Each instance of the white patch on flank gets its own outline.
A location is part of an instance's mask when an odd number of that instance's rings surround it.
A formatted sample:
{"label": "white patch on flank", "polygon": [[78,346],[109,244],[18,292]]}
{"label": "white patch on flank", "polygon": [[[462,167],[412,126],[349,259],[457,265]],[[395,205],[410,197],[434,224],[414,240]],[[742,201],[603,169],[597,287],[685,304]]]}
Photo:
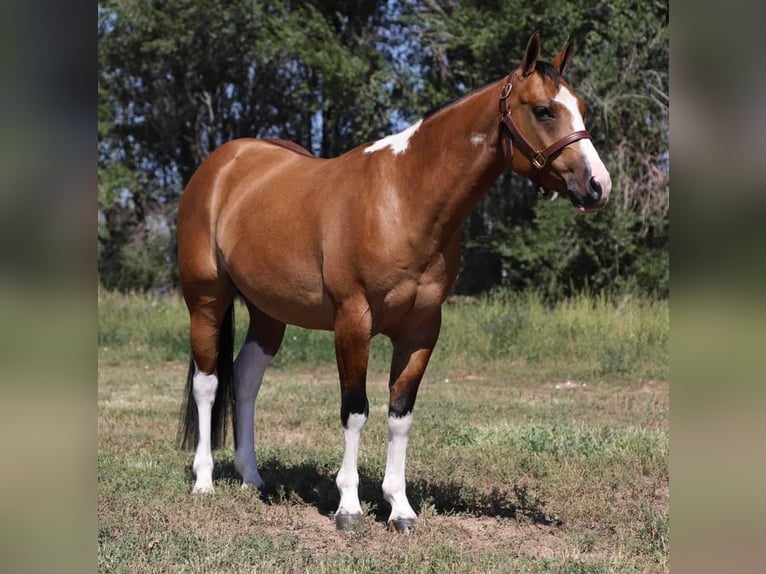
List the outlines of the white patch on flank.
{"label": "white patch on flank", "polygon": [[260,389],[264,373],[273,356],[265,354],[261,347],[253,341],[245,340],[234,364],[234,374],[237,445],[234,460],[235,468],[242,478],[244,488],[251,485],[262,489],[264,484],[257,467],[254,436],[255,399]]}
{"label": "white patch on flank", "polygon": [[421,125],[423,120],[422,119],[411,126],[399,133],[387,136],[375,142],[364,149],[364,153],[371,153],[390,147],[395,156],[402,153],[408,148],[410,138],[411,138]]}
{"label": "white patch on flank", "polygon": [[359,479],[357,467],[358,453],[362,430],[367,420],[365,414],[350,414],[344,431],[345,447],[342,465],[335,480],[340,494],[340,502],[336,514],[344,514],[361,515],[362,511],[358,496],[358,489]]}
{"label": "white patch on flank", "polygon": [[193,493],[209,493],[214,491],[212,476],[213,464],[211,445],[211,425],[212,409],[218,384],[217,376],[210,374],[205,374],[198,369],[195,362],[195,371],[192,381],[193,394],[198,414],[198,421],[199,439],[193,464],[196,480],[193,489]]}
{"label": "white patch on flank", "polygon": [[412,426],[412,412],[402,417],[389,416],[388,423],[388,450],[386,468],[382,487],[385,500],[389,502],[392,508],[389,521],[407,518],[415,518],[416,514],[409,503],[406,494],[405,471],[406,453],[409,433]]}
{"label": "white patch on flank", "polygon": [[470,141],[473,146],[480,146],[485,144],[486,140],[486,135],[482,133],[473,132],[470,136]]}
{"label": "white patch on flank", "polygon": [[[605,194],[608,194],[611,187],[611,179],[591,140],[586,138],[573,143],[571,146],[579,150],[583,157],[588,168],[588,172],[599,181]],[[570,113],[572,119],[571,132],[585,130],[584,121],[578,107],[576,98],[570,90],[562,85],[553,100],[564,106]]]}

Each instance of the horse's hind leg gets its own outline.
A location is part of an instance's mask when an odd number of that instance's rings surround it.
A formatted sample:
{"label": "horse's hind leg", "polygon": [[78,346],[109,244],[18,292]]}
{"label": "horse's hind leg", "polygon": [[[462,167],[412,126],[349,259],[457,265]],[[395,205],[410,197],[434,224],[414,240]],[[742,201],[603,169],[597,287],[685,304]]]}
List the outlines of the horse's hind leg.
{"label": "horse's hind leg", "polygon": [[278,350],[284,335],[285,324],[271,318],[252,305],[248,305],[250,320],[249,328],[245,340],[234,364],[235,432],[235,443],[236,447],[234,463],[236,471],[242,476],[243,487],[251,485],[263,491],[264,483],[258,471],[255,452],[254,431],[255,401],[260,388],[265,370]]}
{"label": "horse's hind leg", "polygon": [[196,408],[196,421],[187,421],[187,428],[195,428],[198,439],[193,465],[196,480],[193,489],[195,493],[213,492],[212,476],[213,466],[212,449],[221,445],[226,432],[225,424],[226,414],[229,405],[225,404],[230,385],[232,356],[230,345],[222,345],[223,341],[231,339],[233,333],[223,333],[224,328],[231,331],[233,318],[232,304],[234,292],[230,285],[212,284],[208,289],[196,291],[192,296],[187,293],[187,304],[190,310],[190,334],[194,369],[190,389]]}

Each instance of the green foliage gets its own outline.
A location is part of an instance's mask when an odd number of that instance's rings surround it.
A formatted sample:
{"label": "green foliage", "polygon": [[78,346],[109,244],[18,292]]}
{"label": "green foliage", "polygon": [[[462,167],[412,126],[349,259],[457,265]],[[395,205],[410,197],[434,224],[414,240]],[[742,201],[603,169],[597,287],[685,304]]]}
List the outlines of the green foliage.
{"label": "green foliage", "polygon": [[157,296],[136,293],[124,294],[100,289],[98,298],[99,320],[98,343],[100,348],[106,347],[111,358],[119,349],[119,357],[115,356],[114,361],[120,360],[141,361],[145,364],[168,360],[187,361],[190,347],[189,340],[189,319],[187,309],[179,296]]}
{"label": "green foliage", "polygon": [[457,291],[476,294],[497,285],[540,291],[550,300],[582,291],[638,291],[666,297],[669,289],[668,232],[669,221],[668,132],[668,2],[636,2],[621,0],[595,5],[591,2],[436,2],[415,6],[407,13],[422,49],[418,63],[424,85],[416,109],[428,109],[430,100],[450,101],[472,87],[483,85],[506,74],[517,65],[531,31],[540,29],[543,40],[543,59],[551,59],[570,37],[575,43],[575,54],[566,76],[589,110],[586,120],[595,145],[613,177],[613,189],[609,207],[598,215],[578,218],[563,200],[553,204],[538,200],[534,189],[517,177],[503,177],[470,216],[463,235],[464,259]]}
{"label": "green foliage", "polygon": [[500,258],[503,284],[519,290],[536,290],[553,300],[585,291],[613,293],[637,292],[665,298],[669,290],[669,278],[667,242],[667,220],[659,220],[642,236],[633,212],[609,208],[591,218],[576,215],[565,200],[537,204],[533,221],[518,224],[504,241],[497,241],[494,248]]}
{"label": "green foliage", "polygon": [[[668,2],[622,0],[596,4],[579,1],[351,2],[341,1],[260,3],[241,0],[101,0],[98,12],[99,52],[98,125],[99,276],[104,286],[126,290],[165,287],[175,285],[174,214],[183,186],[200,162],[217,146],[236,137],[284,137],[327,158],[402,127],[433,107],[504,76],[517,65],[531,31],[542,31],[544,58],[549,60],[570,36],[575,41],[575,55],[566,74],[589,110],[586,123],[614,181],[609,208],[594,216],[576,217],[564,201],[544,203],[524,180],[506,173],[475,209],[464,226],[462,270],[455,291],[476,294],[498,286],[540,292],[548,301],[582,292],[642,292],[666,298],[669,288]],[[162,221],[163,234],[157,235],[157,221]]]}
{"label": "green foliage", "polygon": [[[519,295],[506,291],[499,291],[473,301],[447,304],[444,308],[442,333],[429,368],[429,378],[449,378],[450,373],[493,370],[507,371],[510,365],[519,372],[544,365],[558,378],[597,377],[638,380],[667,377],[669,325],[667,302],[657,302],[644,297],[625,297],[618,299],[579,295],[549,306],[535,293]],[[188,361],[188,314],[182,300],[176,296],[124,295],[103,290],[99,293],[99,346],[122,347],[123,359]],[[333,333],[289,327],[273,365],[278,368],[324,365],[332,370],[335,364]],[[384,336],[373,338],[370,354],[370,367],[373,372],[388,372],[391,356],[391,344]],[[236,307],[237,341],[242,341],[248,325],[246,309],[241,304]],[[463,440],[456,436],[449,440]]]}

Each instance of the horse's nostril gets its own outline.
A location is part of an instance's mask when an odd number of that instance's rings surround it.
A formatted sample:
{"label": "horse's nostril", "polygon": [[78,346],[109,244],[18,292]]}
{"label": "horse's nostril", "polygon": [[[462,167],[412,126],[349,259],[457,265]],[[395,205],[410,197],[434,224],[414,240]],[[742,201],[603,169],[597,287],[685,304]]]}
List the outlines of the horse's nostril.
{"label": "horse's nostril", "polygon": [[600,183],[595,177],[591,177],[589,181],[589,194],[591,198],[595,201],[599,200],[602,195],[602,188]]}

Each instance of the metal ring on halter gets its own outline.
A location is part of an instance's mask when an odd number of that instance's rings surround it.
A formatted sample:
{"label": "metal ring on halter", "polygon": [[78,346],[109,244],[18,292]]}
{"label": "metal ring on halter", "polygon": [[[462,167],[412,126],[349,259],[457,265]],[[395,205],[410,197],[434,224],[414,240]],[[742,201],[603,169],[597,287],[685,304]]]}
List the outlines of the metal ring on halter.
{"label": "metal ring on halter", "polygon": [[546,156],[541,152],[537,152],[535,156],[531,160],[532,165],[537,169],[540,170],[544,168],[547,162]]}

